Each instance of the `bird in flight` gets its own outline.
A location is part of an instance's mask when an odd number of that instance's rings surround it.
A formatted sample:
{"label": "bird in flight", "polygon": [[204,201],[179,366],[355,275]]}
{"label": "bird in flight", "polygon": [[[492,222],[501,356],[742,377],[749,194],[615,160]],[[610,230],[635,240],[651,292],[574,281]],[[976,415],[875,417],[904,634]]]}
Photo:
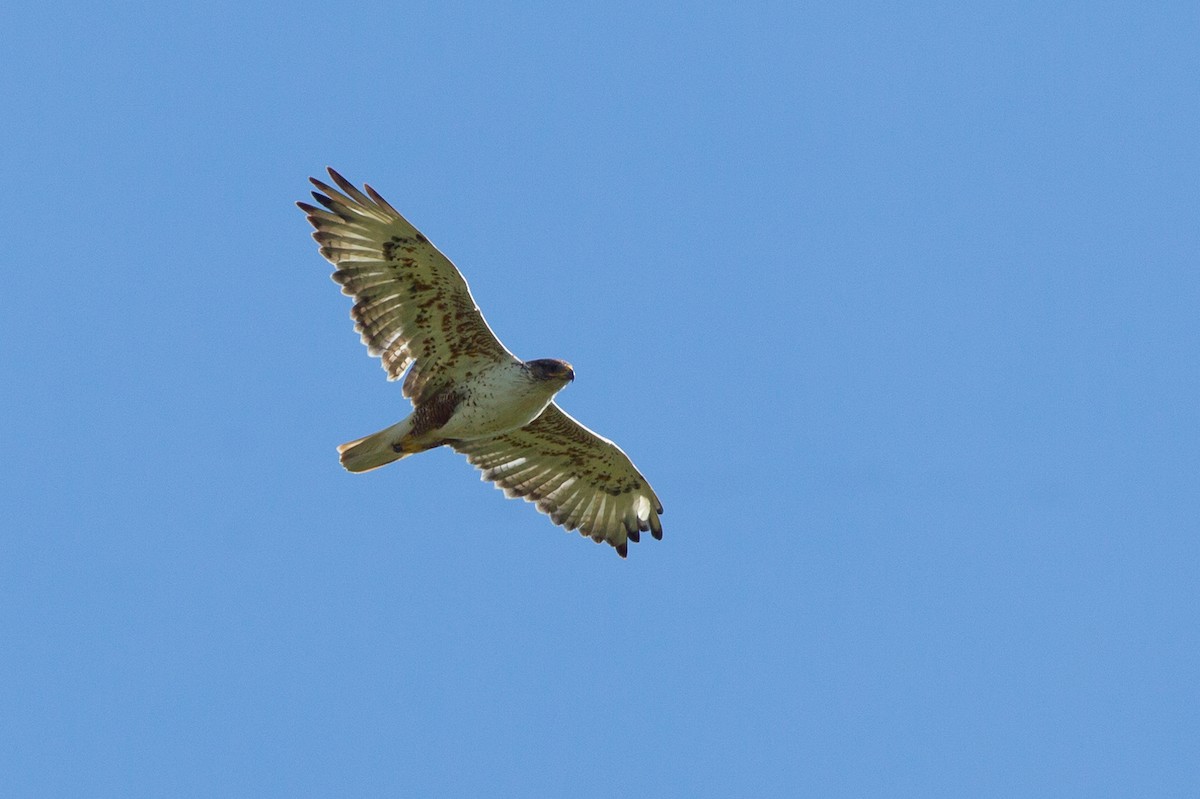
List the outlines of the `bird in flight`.
{"label": "bird in flight", "polygon": [[350,315],[370,354],[379,357],[390,381],[404,377],[402,392],[413,404],[412,414],[388,428],[337,447],[342,465],[351,472],[365,472],[434,447],[448,446],[459,452],[509,497],[521,497],[549,516],[555,524],[613,546],[624,559],[629,541],[638,542],[643,531],[660,540],[662,505],[645,478],[617,445],[583,426],[554,403],[554,396],[576,377],[571,364],[559,359],[520,360],[500,342],[483,318],[459,269],[369,185],[360,190],[332,169],[328,170],[335,187],[313,177],[315,204],[297,203],[313,226],[321,254],[336,267],[332,277],[355,302]]}

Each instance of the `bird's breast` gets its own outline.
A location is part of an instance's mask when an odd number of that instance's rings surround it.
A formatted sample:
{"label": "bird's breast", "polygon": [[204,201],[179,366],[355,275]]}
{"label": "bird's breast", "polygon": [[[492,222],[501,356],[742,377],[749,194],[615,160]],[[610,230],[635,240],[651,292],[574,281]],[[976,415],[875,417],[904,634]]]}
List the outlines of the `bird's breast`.
{"label": "bird's breast", "polygon": [[485,371],[459,385],[465,396],[455,413],[439,432],[444,437],[465,440],[490,437],[523,427],[535,419],[550,403],[558,388],[553,384],[531,378],[520,366],[510,367],[506,365]]}

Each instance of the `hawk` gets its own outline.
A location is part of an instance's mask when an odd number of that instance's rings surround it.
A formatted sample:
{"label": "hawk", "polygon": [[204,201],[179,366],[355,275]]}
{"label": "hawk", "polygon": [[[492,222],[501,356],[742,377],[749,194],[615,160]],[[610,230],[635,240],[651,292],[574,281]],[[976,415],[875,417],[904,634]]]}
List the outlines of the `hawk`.
{"label": "hawk", "polygon": [[402,392],[414,405],[409,417],[383,430],[337,447],[342,465],[351,472],[366,472],[420,452],[446,445],[461,453],[506,495],[535,503],[555,524],[613,546],[624,559],[629,541],[638,542],[642,531],[660,540],[662,505],[644,477],[617,445],[593,432],[565,412],[552,400],[576,376],[570,363],[556,359],[520,360],[499,341],[484,319],[458,269],[369,185],[360,190],[332,169],[327,170],[337,188],[310,177],[319,206],[297,202],[311,224],[322,255],[336,267],[332,277],[355,302],[351,315],[371,356],[379,356],[390,381],[404,377]]}

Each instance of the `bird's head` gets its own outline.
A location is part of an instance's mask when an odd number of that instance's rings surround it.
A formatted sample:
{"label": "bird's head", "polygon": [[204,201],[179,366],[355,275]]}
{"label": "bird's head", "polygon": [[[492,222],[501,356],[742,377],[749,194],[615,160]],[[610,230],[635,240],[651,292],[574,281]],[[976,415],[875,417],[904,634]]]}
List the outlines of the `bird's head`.
{"label": "bird's head", "polygon": [[565,384],[574,380],[574,371],[571,365],[565,361],[557,359],[538,359],[526,363],[527,368],[537,380],[558,381]]}

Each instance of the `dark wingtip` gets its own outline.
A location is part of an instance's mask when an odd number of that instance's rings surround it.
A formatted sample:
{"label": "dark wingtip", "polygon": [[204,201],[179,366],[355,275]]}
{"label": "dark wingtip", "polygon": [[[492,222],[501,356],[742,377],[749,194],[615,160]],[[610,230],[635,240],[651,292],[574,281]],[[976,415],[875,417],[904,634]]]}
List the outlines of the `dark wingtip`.
{"label": "dark wingtip", "polygon": [[331,167],[326,166],[326,168],[329,175],[339,187],[346,191],[348,187],[352,190],[353,184]]}
{"label": "dark wingtip", "polygon": [[623,542],[616,546],[616,551],[618,555],[622,558],[627,558],[627,553],[628,549],[627,542]]}
{"label": "dark wingtip", "polygon": [[[364,188],[370,198],[380,206],[393,212],[399,214],[370,184],[364,184]],[[420,241],[425,238],[418,232],[417,236]]]}

